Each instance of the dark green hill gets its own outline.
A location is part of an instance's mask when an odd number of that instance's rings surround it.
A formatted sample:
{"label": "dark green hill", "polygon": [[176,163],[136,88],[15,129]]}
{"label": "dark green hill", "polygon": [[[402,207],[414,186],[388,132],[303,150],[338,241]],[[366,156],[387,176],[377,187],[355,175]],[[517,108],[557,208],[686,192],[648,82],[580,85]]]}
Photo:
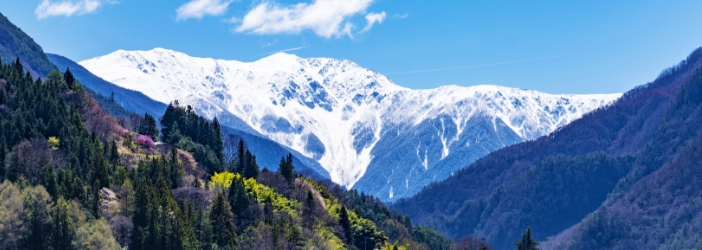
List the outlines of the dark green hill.
{"label": "dark green hill", "polygon": [[[653,82],[630,91],[614,104],[591,113],[548,136],[502,149],[490,154],[444,181],[431,185],[414,197],[394,204],[394,208],[410,215],[413,220],[437,228],[455,239],[472,234],[489,239],[499,249],[510,249],[526,228],[531,227],[533,235],[540,240],[559,235],[546,245],[559,249],[565,248],[602,249],[670,249],[691,248],[702,235],[702,224],[688,223],[686,232],[672,230],[685,226],[685,220],[668,220],[668,215],[686,214],[675,210],[671,212],[670,204],[675,199],[677,206],[689,207],[686,219],[694,219],[701,212],[697,202],[702,186],[686,186],[692,176],[700,176],[691,165],[673,164],[679,158],[695,152],[697,135],[701,132],[700,104],[702,80],[702,49],[697,49],[682,63],[664,72]],[[610,207],[614,203],[619,211],[638,211],[637,206],[643,210],[639,216],[628,216],[623,212],[614,217],[609,214],[600,216],[608,221],[596,221],[591,213]],[[670,194],[670,187],[688,187],[685,192]],[[565,233],[561,233],[582,222],[582,225]],[[668,170],[661,173],[664,166],[678,171]],[[648,179],[667,180],[654,182]]]}
{"label": "dark green hill", "polygon": [[49,60],[41,47],[33,39],[12,23],[5,16],[0,13],[0,56],[2,60],[2,63],[7,64],[15,60],[19,57],[25,70],[29,71],[34,78],[48,76],[51,71],[57,69]]}

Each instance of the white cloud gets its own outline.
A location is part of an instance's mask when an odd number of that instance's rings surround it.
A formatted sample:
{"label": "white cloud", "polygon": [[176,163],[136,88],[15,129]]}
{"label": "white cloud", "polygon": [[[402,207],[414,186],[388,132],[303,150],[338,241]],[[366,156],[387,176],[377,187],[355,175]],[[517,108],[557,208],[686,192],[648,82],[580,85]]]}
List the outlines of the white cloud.
{"label": "white cloud", "polygon": [[176,10],[177,14],[177,20],[185,20],[191,18],[195,18],[200,19],[207,15],[215,16],[224,14],[228,7],[234,0],[193,0],[187,3],[186,3],[181,6]]}
{"label": "white cloud", "polygon": [[393,15],[393,17],[399,19],[403,19],[407,18],[409,14],[405,13],[406,14],[397,14]]}
{"label": "white cloud", "polygon": [[[315,0],[311,3],[301,3],[287,6],[283,6],[266,1],[256,6],[241,19],[241,25],[234,30],[237,32],[251,32],[255,34],[274,34],[287,33],[296,34],[306,30],[311,30],[320,36],[328,38],[333,37],[339,37],[345,35],[352,37],[352,32],[355,27],[349,19],[356,15],[362,14],[366,13],[367,9],[374,0]],[[382,19],[373,19],[373,22],[380,22],[384,19],[385,13],[373,15],[382,15]]]}
{"label": "white cloud", "polygon": [[374,24],[377,23],[382,23],[386,17],[386,13],[384,12],[380,12],[382,13],[370,13],[366,15],[366,17],[367,23],[365,27],[361,32],[365,32],[371,29]]}
{"label": "white cloud", "polygon": [[35,15],[40,19],[56,16],[64,16],[69,17],[75,15],[81,15],[95,12],[100,7],[104,4],[115,4],[119,2],[115,0],[65,0],[57,1],[43,0],[37,7],[35,10]]}

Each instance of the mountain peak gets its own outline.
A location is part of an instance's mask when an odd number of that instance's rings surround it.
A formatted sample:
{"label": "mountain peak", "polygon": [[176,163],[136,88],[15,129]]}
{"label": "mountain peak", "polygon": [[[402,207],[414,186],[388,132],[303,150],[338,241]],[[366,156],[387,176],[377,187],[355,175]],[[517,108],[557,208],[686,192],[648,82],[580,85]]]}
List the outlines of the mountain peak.
{"label": "mountain peak", "polygon": [[235,115],[259,133],[308,157],[317,160],[329,173],[333,181],[347,187],[352,187],[363,178],[357,188],[382,198],[392,189],[394,195],[389,199],[397,199],[417,192],[431,181],[444,179],[451,173],[493,150],[546,134],[619,97],[618,94],[599,96],[554,95],[533,91],[489,85],[462,87],[454,85],[424,90],[413,90],[396,85],[382,74],[360,66],[351,61],[326,58],[302,58],[286,53],[277,53],[251,63],[191,57],[181,53],[163,49],[148,51],[121,52],[124,56],[110,58],[100,57],[79,63],[95,74],[122,87],[138,91],[165,104],[175,100],[192,105],[198,113],[209,118],[227,113]]}

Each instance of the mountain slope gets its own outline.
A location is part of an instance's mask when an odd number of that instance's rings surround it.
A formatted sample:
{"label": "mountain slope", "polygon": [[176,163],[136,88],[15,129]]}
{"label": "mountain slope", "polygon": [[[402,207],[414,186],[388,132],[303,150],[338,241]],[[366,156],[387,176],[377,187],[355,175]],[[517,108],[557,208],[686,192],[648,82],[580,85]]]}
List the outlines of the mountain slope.
{"label": "mountain slope", "polygon": [[125,108],[139,114],[149,113],[158,117],[164,113],[167,107],[166,104],[156,101],[144,95],[139,92],[119,87],[112,84],[96,76],[75,62],[65,57],[54,54],[47,54],[49,61],[55,65],[64,73],[68,68],[79,81],[82,85],[92,90],[101,95],[111,97],[113,96],[115,101]]}
{"label": "mountain slope", "polygon": [[[509,249],[525,228],[530,226],[535,237],[542,240],[558,235],[544,247],[550,249],[577,248],[590,249],[627,249],[638,248],[649,249],[659,247],[660,242],[675,238],[658,231],[643,233],[637,230],[661,229],[682,224],[668,220],[660,220],[667,212],[678,213],[662,200],[651,203],[651,199],[636,203],[634,197],[644,194],[656,196],[669,190],[666,183],[645,184],[649,178],[661,180],[665,177],[650,177],[660,168],[671,164],[671,160],[685,155],[685,148],[696,147],[694,138],[699,135],[700,111],[699,97],[702,84],[702,49],[698,49],[679,65],[664,72],[653,82],[630,91],[612,105],[595,111],[547,136],[496,151],[442,182],[431,185],[412,198],[397,202],[394,207],[408,214],[415,220],[434,227],[455,238],[474,233],[496,243],[497,249]],[[643,206],[649,214],[658,213],[654,217],[642,212],[637,219],[620,212],[618,217],[602,216],[608,212],[597,212],[593,215],[587,215],[595,211],[628,210]],[[676,203],[691,208],[690,213],[695,214],[700,211],[690,194],[677,193]],[[698,237],[702,226],[691,225],[683,239]],[[685,185],[687,176],[666,176],[675,185]],[[698,195],[702,189],[697,186],[691,194]],[[633,230],[630,238],[620,233]],[[644,236],[654,240],[643,242]],[[677,173],[682,174],[695,170],[691,169]],[[641,223],[632,228],[633,221]],[[675,165],[682,168],[686,165]]]}
{"label": "mountain slope", "polygon": [[[228,126],[223,127],[226,133],[243,139],[246,141],[248,149],[254,154],[259,156],[258,162],[262,168],[266,167],[273,170],[277,169],[280,157],[292,153],[295,165],[299,167],[300,171],[307,173],[310,176],[320,179],[329,179],[328,173],[315,161],[299,153],[276,142],[264,137],[256,132],[231,114],[221,114],[220,121],[224,117],[228,117]],[[94,75],[83,67],[71,60],[62,56],[53,54],[47,54],[48,58],[63,71],[70,69],[76,79],[86,88],[104,96],[114,96],[115,101],[127,109],[141,115],[145,113],[153,115],[157,118],[164,114],[167,105],[161,102],[156,101],[141,93],[136,91],[123,88],[106,81],[103,79]],[[237,126],[233,129],[231,126]]]}
{"label": "mountain slope", "polygon": [[40,46],[34,42],[34,40],[26,34],[19,28],[9,21],[4,15],[0,14],[0,57],[5,64],[16,61],[15,60],[19,57],[23,67],[35,78],[40,77],[47,77],[51,70],[56,70],[56,67],[50,62]]}
{"label": "mountain slope", "polygon": [[95,74],[121,87],[138,91],[161,102],[177,99],[192,104],[196,111],[208,117],[230,113],[261,134],[318,161],[329,173],[334,182],[377,196],[384,200],[392,200],[414,194],[433,181],[444,179],[454,172],[491,151],[548,133],[616,99],[620,95],[552,95],[532,91],[492,86],[459,87],[449,86],[428,90],[411,90],[397,86],[384,76],[348,61],[323,58],[303,59],[289,54],[276,54],[252,63],[196,58],[165,49],[156,49],[149,51],[120,51],[79,63]]}

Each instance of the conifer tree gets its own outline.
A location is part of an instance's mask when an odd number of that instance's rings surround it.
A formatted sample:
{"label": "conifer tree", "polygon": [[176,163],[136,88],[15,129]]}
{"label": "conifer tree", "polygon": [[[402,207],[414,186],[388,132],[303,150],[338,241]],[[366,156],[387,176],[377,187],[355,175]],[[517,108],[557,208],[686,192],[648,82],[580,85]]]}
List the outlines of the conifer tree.
{"label": "conifer tree", "polygon": [[51,240],[53,249],[72,249],[72,243],[74,236],[75,225],[73,220],[70,214],[70,201],[66,201],[63,197],[59,197],[55,206],[53,216],[53,223],[51,231]]}
{"label": "conifer tree", "polygon": [[244,210],[248,208],[251,203],[251,199],[247,193],[243,181],[243,179],[235,176],[230,186],[228,196],[229,194],[228,200],[231,207],[233,213],[238,216],[241,216]]}
{"label": "conifer tree", "polygon": [[221,133],[221,126],[219,122],[217,117],[214,117],[212,124],[213,136],[215,137],[210,139],[212,145],[212,149],[215,153],[217,158],[220,162],[224,160],[224,148],[223,137]]}
{"label": "conifer tree", "polygon": [[242,175],[246,178],[257,178],[260,172],[259,167],[256,162],[256,157],[251,154],[250,151],[247,150],[245,154],[245,166],[243,170]]}
{"label": "conifer tree", "polygon": [[63,76],[69,90],[76,90],[76,80],[70,70],[67,68]]}
{"label": "conifer tree", "polygon": [[46,190],[51,197],[57,198],[58,191],[57,190],[57,181],[55,173],[53,170],[54,167],[51,165],[46,168],[45,172],[46,172],[43,179],[43,184],[46,189]]}
{"label": "conifer tree", "polygon": [[287,158],[283,157],[280,162],[279,166],[279,170],[281,174],[290,184],[294,179],[294,167],[293,163],[292,154],[288,154]]}
{"label": "conifer tree", "polygon": [[178,159],[178,155],[177,151],[175,147],[171,148],[169,164],[170,166],[170,171],[169,176],[171,183],[171,188],[176,189],[182,186],[183,186],[182,179],[184,175],[184,170],[182,166],[179,162]]}
{"label": "conifer tree", "polygon": [[91,212],[94,217],[94,218],[99,219],[101,216],[101,198],[100,193],[101,187],[100,180],[96,180],[94,185],[93,186],[93,190],[91,200],[90,208]]}
{"label": "conifer tree", "polygon": [[145,113],[143,121],[139,124],[138,133],[144,135],[150,136],[153,140],[157,140],[159,132],[157,127],[155,118],[147,113]]}
{"label": "conifer tree", "polygon": [[522,233],[522,238],[517,243],[515,246],[517,250],[541,250],[536,246],[538,246],[538,242],[537,240],[532,238],[531,234],[531,230],[529,226],[526,232]]}
{"label": "conifer tree", "polygon": [[202,208],[199,208],[195,216],[195,229],[196,237],[200,244],[200,249],[210,249],[212,242],[212,227],[209,219],[204,213]]}
{"label": "conifer tree", "polygon": [[118,165],[119,163],[120,157],[118,151],[117,145],[114,139],[112,142],[110,148],[110,161],[114,164]]}
{"label": "conifer tree", "polygon": [[232,172],[242,173],[244,170],[245,162],[245,158],[246,146],[243,140],[244,139],[240,139],[238,143],[236,157],[237,157],[236,162],[236,169]]}
{"label": "conifer tree", "polygon": [[339,223],[342,227],[344,230],[345,236],[347,240],[347,244],[349,247],[354,245],[353,233],[352,231],[351,224],[347,210],[345,206],[342,206],[340,210],[339,217]]}
{"label": "conifer tree", "polygon": [[227,202],[223,194],[219,193],[212,203],[210,215],[210,223],[212,226],[212,241],[220,247],[227,249],[237,249],[238,247],[235,224],[232,222],[233,216],[230,206]]}
{"label": "conifer tree", "polygon": [[0,181],[4,181],[6,172],[6,162],[8,149],[7,148],[6,141],[4,136],[0,137]]}

